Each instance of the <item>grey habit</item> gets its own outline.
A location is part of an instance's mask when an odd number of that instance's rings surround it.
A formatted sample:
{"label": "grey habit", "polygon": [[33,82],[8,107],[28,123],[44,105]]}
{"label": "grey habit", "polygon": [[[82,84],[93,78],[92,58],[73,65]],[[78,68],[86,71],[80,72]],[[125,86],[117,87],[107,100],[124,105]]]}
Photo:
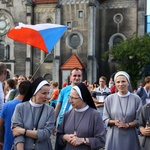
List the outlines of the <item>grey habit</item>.
{"label": "grey habit", "polygon": [[[140,127],[138,128],[143,127],[145,128],[146,126],[147,120],[150,126],[150,106],[149,108],[150,105],[149,103],[148,105],[144,105],[142,108],[142,109],[139,119]],[[141,147],[143,147],[143,149],[141,150],[149,150],[150,148],[150,136],[145,136],[147,137],[143,136],[143,138],[141,139],[143,139]],[[145,110],[148,109],[147,111]],[[147,106],[148,108],[146,108]]]}
{"label": "grey habit", "polygon": [[[106,98],[106,100],[104,105],[104,109],[103,120],[107,126],[110,119],[111,120],[119,119],[126,123],[134,121],[138,124],[138,119],[141,109],[142,105],[140,97],[136,95],[131,93],[126,97],[120,97],[117,93],[110,95]],[[131,128],[123,129],[119,128],[116,126],[108,126],[107,136],[106,137],[106,141],[105,150],[140,150],[140,145],[136,128]],[[122,110],[121,108],[122,105]]]}
{"label": "grey habit", "polygon": [[[51,106],[44,104],[45,105],[39,122],[37,131],[38,133],[38,138],[35,146],[35,150],[52,150],[52,147],[50,138],[54,125],[55,119],[54,114],[54,110]],[[16,126],[15,125],[28,129],[32,130],[34,127],[34,123],[35,125],[37,121],[40,113],[41,107],[33,107],[28,101],[17,105],[14,112],[12,119],[12,126]],[[27,150],[32,150],[33,142],[35,141],[31,138],[27,137],[25,137],[21,135],[21,136],[16,137],[14,143],[16,144],[19,142],[23,142],[25,147],[24,149]]]}
{"label": "grey habit", "polygon": [[[86,111],[82,112],[78,112],[73,109],[65,113],[64,118],[62,122],[57,131],[58,133],[62,134],[59,138],[59,143],[64,146],[65,147],[61,150],[100,150],[98,149],[104,147],[105,143],[105,131],[103,122],[101,117],[98,111],[94,109],[89,107]],[[80,138],[86,137],[84,138],[89,138],[90,144],[91,145],[82,144],[78,146],[74,146],[66,142],[67,143],[63,143],[62,138],[63,135],[66,134],[73,134],[76,129],[77,138],[78,137],[82,137]]]}

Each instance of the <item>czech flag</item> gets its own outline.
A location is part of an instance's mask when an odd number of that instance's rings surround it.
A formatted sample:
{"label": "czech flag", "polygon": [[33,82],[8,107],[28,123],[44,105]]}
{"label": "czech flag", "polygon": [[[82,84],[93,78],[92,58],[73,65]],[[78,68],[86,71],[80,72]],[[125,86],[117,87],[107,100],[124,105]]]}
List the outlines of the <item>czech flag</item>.
{"label": "czech flag", "polygon": [[55,45],[64,33],[66,31],[67,27],[67,26],[60,25],[56,24],[48,24],[50,23],[42,24],[31,25],[20,23],[19,22],[19,26],[17,26],[9,31],[7,35],[10,38],[19,42],[20,42],[31,45],[42,50],[47,53],[50,53]]}

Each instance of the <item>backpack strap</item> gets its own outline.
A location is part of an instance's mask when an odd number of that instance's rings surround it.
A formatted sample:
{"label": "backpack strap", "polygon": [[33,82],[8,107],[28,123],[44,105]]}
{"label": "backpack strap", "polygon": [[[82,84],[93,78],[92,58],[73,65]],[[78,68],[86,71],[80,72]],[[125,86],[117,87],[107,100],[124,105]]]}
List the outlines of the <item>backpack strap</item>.
{"label": "backpack strap", "polygon": [[142,97],[144,88],[142,86],[140,89],[140,92],[138,93],[139,97]]}

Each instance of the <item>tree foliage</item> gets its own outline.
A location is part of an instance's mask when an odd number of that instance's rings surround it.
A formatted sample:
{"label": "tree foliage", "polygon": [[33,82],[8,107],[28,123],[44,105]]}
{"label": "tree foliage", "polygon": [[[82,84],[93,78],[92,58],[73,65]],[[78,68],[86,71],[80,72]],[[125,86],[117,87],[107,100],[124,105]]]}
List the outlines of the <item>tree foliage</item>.
{"label": "tree foliage", "polygon": [[131,80],[133,86],[135,86],[140,79],[144,76],[145,76],[145,69],[147,65],[150,65],[150,34],[146,34],[142,36],[138,36],[134,35],[130,38],[125,40],[118,44],[114,46],[103,54],[103,57],[105,60],[109,58],[110,54],[111,55],[113,56],[113,60],[117,65],[117,70],[122,70],[128,72],[130,76]]}

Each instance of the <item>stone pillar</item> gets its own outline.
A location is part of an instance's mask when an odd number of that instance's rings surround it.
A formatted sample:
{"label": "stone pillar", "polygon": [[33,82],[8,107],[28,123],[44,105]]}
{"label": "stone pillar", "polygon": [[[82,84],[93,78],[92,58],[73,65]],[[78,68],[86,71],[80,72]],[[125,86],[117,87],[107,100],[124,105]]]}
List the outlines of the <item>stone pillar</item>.
{"label": "stone pillar", "polygon": [[[52,77],[54,81],[56,81],[60,82],[60,77],[59,79],[60,73],[60,40],[59,40],[56,45],[54,49],[54,58],[52,72],[53,73],[52,76],[54,77]],[[57,4],[56,11],[56,24],[61,24],[61,10],[60,5]]]}
{"label": "stone pillar", "polygon": [[138,27],[138,35],[141,36],[145,34],[145,15],[146,5],[146,1],[142,0],[137,1],[138,4],[137,5],[138,9],[137,7],[138,13],[138,17],[137,15],[138,19],[137,25]]}
{"label": "stone pillar", "polygon": [[95,7],[93,3],[91,2],[90,4],[89,2],[88,19],[89,17],[88,22],[88,55],[87,70],[87,80],[91,82],[92,82],[96,81],[97,69],[97,63],[95,63],[96,59],[95,61],[95,15],[96,17],[95,11]]}
{"label": "stone pillar", "polygon": [[[31,69],[32,65],[32,55],[31,50],[32,52],[32,46],[28,45],[26,47],[26,64],[25,69],[26,67],[25,74],[27,76],[28,76],[32,73]],[[33,5],[32,4],[28,4],[27,2],[26,7],[26,15],[27,17],[26,18],[27,24],[32,24],[32,21],[33,17],[32,19],[33,15]]]}

